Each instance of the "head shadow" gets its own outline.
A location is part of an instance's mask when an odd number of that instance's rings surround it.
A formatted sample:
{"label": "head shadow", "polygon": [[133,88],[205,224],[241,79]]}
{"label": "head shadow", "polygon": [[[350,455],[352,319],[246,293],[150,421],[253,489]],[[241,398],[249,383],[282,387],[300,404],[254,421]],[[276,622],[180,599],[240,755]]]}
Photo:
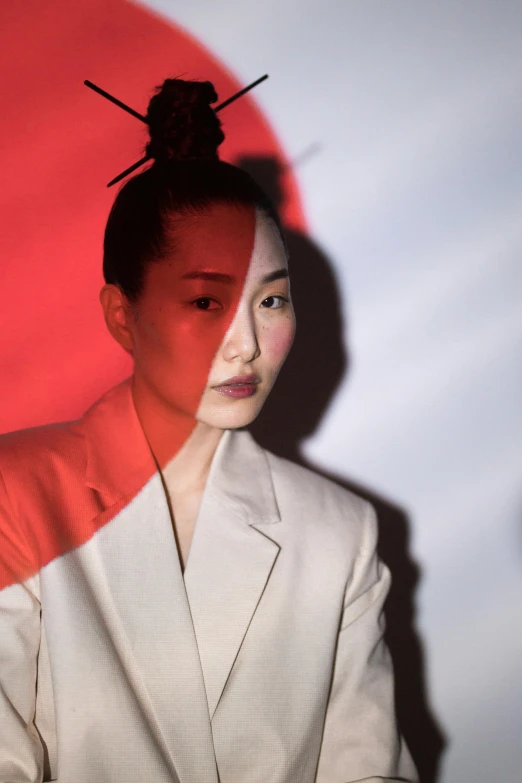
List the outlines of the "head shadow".
{"label": "head shadow", "polygon": [[[291,290],[297,325],[294,343],[274,386],[259,415],[248,428],[258,443],[273,453],[309,468],[369,500],[376,507],[379,523],[379,554],[391,570],[393,582],[385,607],[386,639],[394,664],[397,718],[402,732],[414,759],[422,783],[437,783],[442,753],[449,742],[430,707],[422,641],[416,628],[415,592],[421,577],[421,570],[410,554],[410,522],[403,508],[382,495],[374,488],[367,487],[311,463],[302,451],[302,443],[317,429],[334,395],[350,369],[350,355],[344,339],[347,323],[332,265],[308,236],[284,226],[288,247]],[[280,181],[282,172],[279,162],[273,157],[242,156],[233,162],[252,176],[280,210],[283,197]]]}

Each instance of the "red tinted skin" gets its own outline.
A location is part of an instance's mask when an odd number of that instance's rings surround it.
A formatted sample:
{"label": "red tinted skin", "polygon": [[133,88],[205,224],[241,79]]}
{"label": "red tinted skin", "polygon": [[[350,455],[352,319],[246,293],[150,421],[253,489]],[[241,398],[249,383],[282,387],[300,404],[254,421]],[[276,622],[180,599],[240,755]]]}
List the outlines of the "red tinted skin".
{"label": "red tinted skin", "polygon": [[[172,256],[149,266],[144,290],[138,304],[135,321],[132,327],[134,368],[133,381],[133,395],[137,412],[158,465],[163,468],[179,450],[196,425],[196,416],[207,381],[212,363],[238,308],[253,250],[256,225],[256,209],[235,208],[225,205],[215,205],[206,212],[182,224],[176,235],[176,248]],[[198,297],[214,297],[223,305],[203,313],[197,303]],[[227,276],[232,282],[194,278],[189,275],[204,270]]]}

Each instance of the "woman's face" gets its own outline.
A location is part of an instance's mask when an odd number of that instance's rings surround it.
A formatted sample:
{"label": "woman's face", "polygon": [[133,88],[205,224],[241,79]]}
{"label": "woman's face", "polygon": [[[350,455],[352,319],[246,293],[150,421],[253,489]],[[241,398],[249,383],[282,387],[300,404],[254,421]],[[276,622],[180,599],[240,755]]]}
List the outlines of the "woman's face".
{"label": "woman's face", "polygon": [[[135,382],[165,411],[192,417],[210,426],[222,429],[243,427],[255,419],[268,395],[293,342],[295,330],[295,318],[290,296],[287,258],[277,229],[257,211],[217,204],[202,215],[191,219],[182,232],[173,256],[148,265],[143,292],[127,323],[131,335]],[[255,375],[256,382],[246,386],[222,386],[236,376]]]}

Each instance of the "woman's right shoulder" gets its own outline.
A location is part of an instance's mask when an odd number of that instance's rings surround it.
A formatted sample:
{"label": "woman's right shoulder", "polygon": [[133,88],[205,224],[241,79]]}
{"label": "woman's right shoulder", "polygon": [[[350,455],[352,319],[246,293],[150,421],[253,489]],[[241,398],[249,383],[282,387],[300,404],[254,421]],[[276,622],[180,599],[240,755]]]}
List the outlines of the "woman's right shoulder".
{"label": "woman's right shoulder", "polygon": [[81,434],[76,427],[76,422],[59,422],[0,434],[0,589],[16,582],[22,582],[37,572],[48,542],[52,537],[53,526],[59,518],[59,511],[64,505],[64,500],[72,494],[77,504],[81,501],[77,489],[85,460]]}
{"label": "woman's right shoulder", "polygon": [[79,420],[53,423],[16,430],[0,434],[0,473],[6,483],[23,481],[26,486],[33,480],[38,481],[39,478],[49,479],[51,474],[80,470],[85,461],[83,437],[78,426]]}

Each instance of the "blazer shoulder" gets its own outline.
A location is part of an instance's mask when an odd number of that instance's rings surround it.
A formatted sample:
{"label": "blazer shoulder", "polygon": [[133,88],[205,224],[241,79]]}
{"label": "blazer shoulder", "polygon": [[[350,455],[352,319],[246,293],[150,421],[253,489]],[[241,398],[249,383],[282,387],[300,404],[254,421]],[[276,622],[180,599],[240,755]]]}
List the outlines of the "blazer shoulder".
{"label": "blazer shoulder", "polygon": [[373,507],[367,500],[329,478],[322,475],[307,467],[298,464],[264,450],[270,466],[275,491],[281,512],[299,516],[302,524],[307,520],[311,524],[319,524],[322,530],[329,528],[345,537],[349,537],[351,541],[358,540],[367,533],[367,527],[375,527],[375,513]]}
{"label": "blazer shoulder", "polygon": [[73,422],[60,422],[0,434],[0,589],[17,582],[23,582],[38,572],[42,560],[41,555],[45,548],[44,543],[52,535],[56,525],[60,499],[70,482],[71,471],[78,476],[83,457],[79,441],[79,434],[75,432]]}
{"label": "blazer shoulder", "polygon": [[77,426],[79,421],[65,421],[22,429],[0,434],[0,472],[7,486],[26,488],[31,484],[49,483],[65,475],[69,476],[80,472],[85,467],[85,450],[83,436]]}

